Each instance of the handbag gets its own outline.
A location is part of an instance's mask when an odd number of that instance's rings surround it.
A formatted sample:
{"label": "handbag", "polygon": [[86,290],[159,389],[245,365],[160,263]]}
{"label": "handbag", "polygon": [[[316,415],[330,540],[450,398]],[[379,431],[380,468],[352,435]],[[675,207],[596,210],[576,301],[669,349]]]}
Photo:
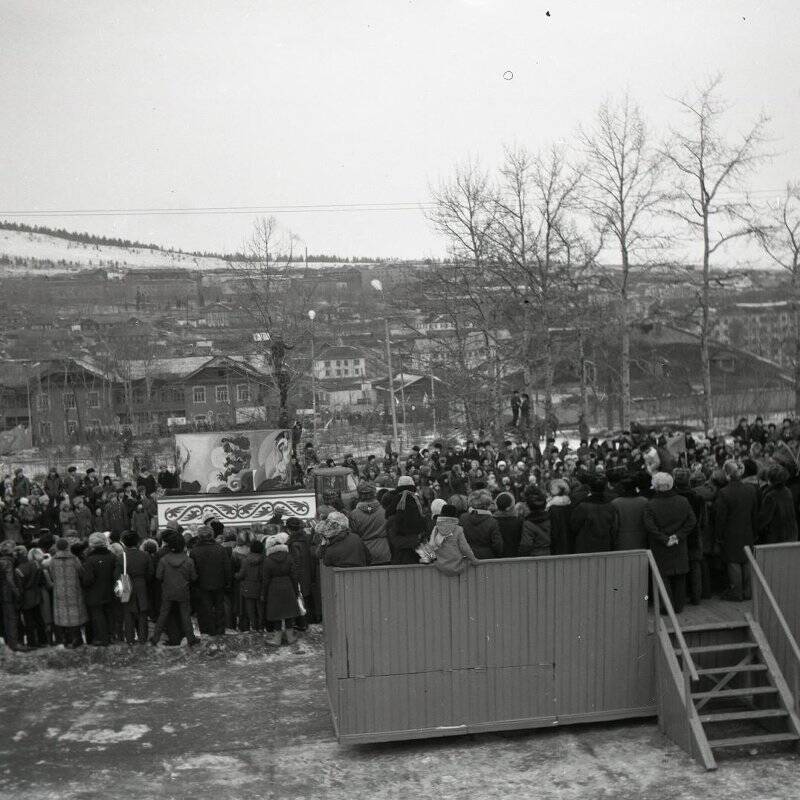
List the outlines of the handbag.
{"label": "handbag", "polygon": [[114,593],[121,603],[125,603],[129,602],[132,592],[132,582],[130,577],[127,572],[127,561],[125,552],[123,549],[123,574],[116,580],[114,587]]}
{"label": "handbag", "polygon": [[299,611],[299,616],[304,616],[308,613],[304,602],[302,594],[300,591],[298,586],[297,598],[296,598]]}

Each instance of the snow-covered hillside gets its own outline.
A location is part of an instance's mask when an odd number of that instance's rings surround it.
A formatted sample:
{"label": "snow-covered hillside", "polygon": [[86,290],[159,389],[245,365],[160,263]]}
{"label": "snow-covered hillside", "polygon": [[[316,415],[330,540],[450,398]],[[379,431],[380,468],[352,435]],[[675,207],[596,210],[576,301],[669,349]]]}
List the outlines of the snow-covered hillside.
{"label": "snow-covered hillside", "polygon": [[[38,274],[60,274],[101,268],[112,271],[122,271],[157,268],[208,271],[228,269],[228,263],[224,258],[197,256],[166,250],[160,250],[143,247],[122,247],[109,245],[87,244],[45,234],[0,229],[0,261],[0,276],[34,272]],[[350,265],[342,263],[325,262],[308,264],[310,268],[325,268]],[[15,263],[16,259],[24,259],[31,263],[25,264]],[[35,263],[49,261],[53,264]]]}

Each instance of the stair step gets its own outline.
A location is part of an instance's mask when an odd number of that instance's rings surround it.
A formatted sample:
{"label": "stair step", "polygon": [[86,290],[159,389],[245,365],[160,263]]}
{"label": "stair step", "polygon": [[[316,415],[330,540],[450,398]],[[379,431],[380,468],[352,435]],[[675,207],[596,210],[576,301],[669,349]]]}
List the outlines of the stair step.
{"label": "stair step", "polygon": [[[744,641],[742,642],[692,647],[688,647],[690,654],[713,653],[726,651],[730,651],[746,649],[758,649],[757,643],[750,641]],[[675,648],[676,654],[681,654],[681,648]]]}
{"label": "stair step", "polygon": [[712,713],[699,716],[701,723],[708,723],[767,718],[785,717],[789,715],[785,709],[779,708],[777,709],[767,709],[743,711]]}
{"label": "stair step", "polygon": [[708,675],[726,673],[738,673],[759,672],[767,670],[767,665],[758,663],[760,664],[756,664],[734,665],[721,667],[705,668],[697,668],[698,675]]}
{"label": "stair step", "polygon": [[797,734],[790,732],[784,733],[764,734],[749,736],[712,740],[708,741],[709,746],[713,748],[731,747],[788,741],[796,741],[800,738]]}
{"label": "stair step", "polygon": [[[709,623],[689,625],[681,625],[680,628],[683,633],[701,633],[707,631],[731,630],[745,628],[749,627],[749,623],[744,619],[740,621],[727,621],[715,623]],[[667,622],[668,632],[673,636],[675,632]]]}
{"label": "stair step", "polygon": [[692,693],[692,699],[739,697],[761,694],[773,694],[778,692],[777,688],[773,686],[759,686],[755,687],[749,687]]}

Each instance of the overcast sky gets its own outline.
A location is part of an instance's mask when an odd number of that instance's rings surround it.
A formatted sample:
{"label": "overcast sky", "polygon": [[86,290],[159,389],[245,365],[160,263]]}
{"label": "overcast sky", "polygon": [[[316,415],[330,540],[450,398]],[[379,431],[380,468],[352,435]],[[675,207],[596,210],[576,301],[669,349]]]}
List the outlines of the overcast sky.
{"label": "overcast sky", "polygon": [[[578,123],[589,121],[602,99],[628,91],[640,102],[655,131],[676,118],[670,97],[682,95],[717,70],[725,75],[724,92],[735,105],[731,130],[742,129],[763,110],[771,115],[776,159],[753,176],[752,185],[762,197],[779,193],[787,179],[800,179],[800,14],[793,0],[760,3],[718,0],[620,2],[508,0],[261,0],[257,2],[157,2],[0,0],[0,211],[197,208],[404,204],[406,210],[275,213],[313,252],[410,257],[442,254],[445,246],[432,231],[418,205],[429,200],[428,186],[468,154],[493,163],[505,143],[522,143],[535,150],[556,139],[570,139]],[[240,248],[255,215],[248,212],[195,215],[62,216],[32,221],[194,249],[231,250]]]}

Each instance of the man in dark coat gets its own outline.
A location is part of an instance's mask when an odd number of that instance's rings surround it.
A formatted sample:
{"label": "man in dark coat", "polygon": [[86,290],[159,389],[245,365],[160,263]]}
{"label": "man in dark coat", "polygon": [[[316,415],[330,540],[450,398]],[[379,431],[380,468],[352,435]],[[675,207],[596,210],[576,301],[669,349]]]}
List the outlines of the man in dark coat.
{"label": "man in dark coat", "polygon": [[10,649],[23,651],[27,648],[19,643],[18,622],[19,617],[18,610],[20,594],[14,575],[15,567],[15,550],[14,543],[8,539],[0,543],[0,615],[2,615],[3,637],[6,644]]}
{"label": "man in dark coat", "polygon": [[124,548],[124,558],[118,558],[115,573],[115,581],[126,570],[132,582],[132,589],[129,601],[122,604],[123,622],[123,631],[126,642],[131,645],[135,643],[137,635],[139,644],[145,644],[148,639],[148,620],[150,584],[154,577],[153,561],[149,554],[138,550],[139,536],[136,532],[128,532],[121,537]]}
{"label": "man in dark coat", "polygon": [[479,490],[470,494],[468,500],[470,510],[459,517],[459,524],[463,530],[467,542],[477,558],[483,559],[502,558],[504,545],[498,522],[490,511],[492,500],[491,494],[486,490]]}
{"label": "man in dark coat", "polygon": [[786,469],[778,464],[774,464],[769,469],[767,475],[769,483],[762,496],[758,518],[757,528],[760,542],[766,544],[786,542],[794,542],[798,540],[798,529],[794,499],[791,491],[787,486],[789,475]]}
{"label": "man in dark coat", "polygon": [[574,553],[608,552],[616,549],[617,529],[617,518],[614,508],[606,497],[607,480],[603,474],[594,474],[589,479],[588,487],[590,493],[588,497],[573,508],[570,518],[570,528],[574,543]]}
{"label": "man in dark coat", "polygon": [[320,536],[322,541],[321,546],[322,559],[325,566],[334,567],[360,567],[369,565],[369,552],[360,537],[349,530],[347,517],[340,512],[331,512],[326,520],[318,524],[315,533]]}
{"label": "man in dark coat", "polygon": [[89,537],[89,551],[83,565],[82,583],[84,590],[84,598],[89,614],[93,637],[92,645],[109,646],[112,624],[111,609],[114,598],[113,587],[116,568],[116,558],[108,549],[105,534],[96,532]]}
{"label": "man in dark coat", "polygon": [[754,546],[758,520],[758,490],[755,485],[742,482],[740,465],[730,459],[724,463],[724,471],[729,483],[718,491],[714,504],[714,522],[716,536],[721,545],[722,556],[726,566],[728,582],[728,589],[722,597],[733,601],[749,600],[751,596],[750,572],[744,548]]}
{"label": "man in dark coat", "polygon": [[198,530],[198,540],[193,547],[190,554],[195,566],[197,577],[195,587],[197,595],[197,613],[200,632],[212,635],[223,635],[225,631],[225,594],[232,582],[232,569],[230,555],[224,547],[214,541],[213,531],[209,526],[203,525]]}
{"label": "man in dark coat", "polygon": [[291,556],[300,593],[303,598],[306,609],[306,614],[296,616],[294,626],[296,630],[303,631],[307,629],[313,603],[312,598],[312,590],[314,579],[314,559],[311,552],[311,542],[301,519],[294,517],[289,517],[286,521],[285,527],[289,538],[287,543],[288,551]]}
{"label": "man in dark coat", "polygon": [[676,494],[686,498],[691,508],[696,520],[694,527],[689,533],[687,539],[687,546],[689,563],[688,582],[689,600],[694,605],[699,605],[703,594],[703,564],[704,558],[703,545],[701,537],[701,525],[705,515],[705,500],[691,488],[691,472],[687,469],[680,468],[673,470],[674,490]]}
{"label": "man in dark coat", "polygon": [[648,536],[648,543],[665,584],[671,602],[676,613],[680,613],[685,605],[686,595],[686,576],[689,571],[689,557],[687,539],[691,532],[696,529],[697,521],[687,498],[678,494],[673,490],[674,482],[672,477],[669,473],[658,472],[653,476],[652,483],[655,494],[647,503],[644,512],[644,523]]}
{"label": "man in dark coat", "polygon": [[[497,523],[503,543],[503,556],[507,558],[518,557],[520,553],[520,543],[522,535],[523,524],[522,520],[514,511],[514,497],[508,492],[501,492],[495,499],[497,510],[493,516]],[[525,553],[526,556],[532,553]]]}

